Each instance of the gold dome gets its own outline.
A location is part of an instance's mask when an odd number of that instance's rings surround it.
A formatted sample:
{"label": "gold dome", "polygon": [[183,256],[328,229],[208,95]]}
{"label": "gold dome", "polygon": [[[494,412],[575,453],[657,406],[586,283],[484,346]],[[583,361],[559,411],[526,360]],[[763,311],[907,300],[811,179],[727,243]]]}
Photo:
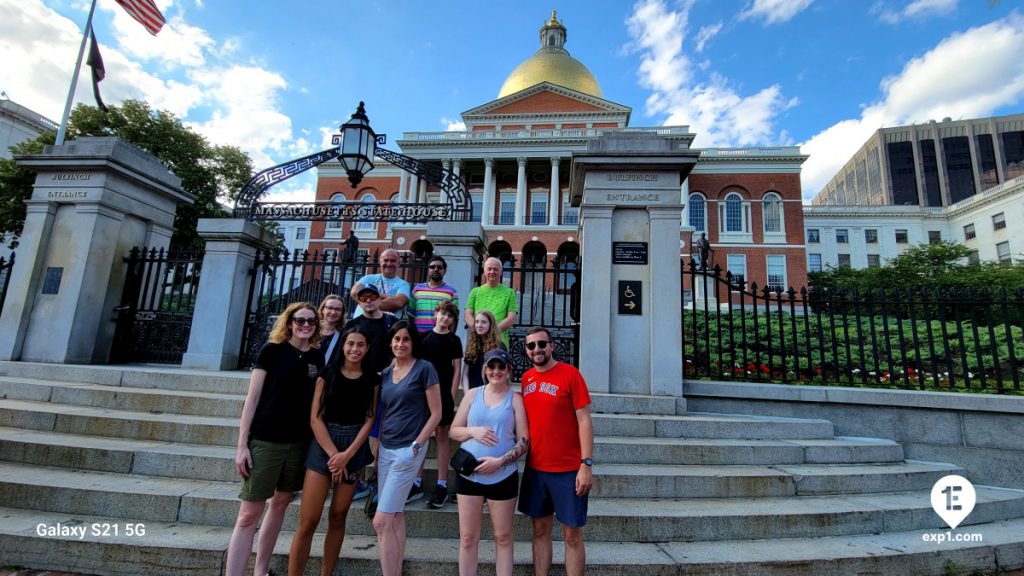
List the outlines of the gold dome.
{"label": "gold dome", "polygon": [[532,56],[516,67],[509,75],[503,84],[498,95],[499,99],[543,82],[548,82],[590,95],[602,97],[602,92],[596,79],[586,66],[571,56],[564,48],[567,30],[557,19],[553,10],[551,20],[546,22],[540,31],[541,48]]}

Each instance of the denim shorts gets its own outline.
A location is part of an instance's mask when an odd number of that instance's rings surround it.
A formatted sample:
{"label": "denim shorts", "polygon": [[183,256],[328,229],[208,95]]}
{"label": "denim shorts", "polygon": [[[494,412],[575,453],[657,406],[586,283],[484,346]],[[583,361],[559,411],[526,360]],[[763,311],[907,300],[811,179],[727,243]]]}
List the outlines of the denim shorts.
{"label": "denim shorts", "polygon": [[406,500],[420,467],[425,459],[427,450],[423,447],[414,457],[411,445],[395,449],[389,449],[380,444],[378,448],[378,501],[377,511],[387,513],[399,513],[403,511]]}
{"label": "denim shorts", "polygon": [[549,516],[554,513],[557,519],[563,526],[575,528],[583,527],[587,520],[588,495],[578,496],[575,491],[577,471],[558,473],[541,472],[527,467],[523,475],[518,506],[520,512],[533,518],[541,518]]}
{"label": "denim shorts", "polygon": [[[326,423],[327,430],[336,449],[342,451],[349,449],[363,425],[342,425],[334,423]],[[331,476],[328,466],[328,456],[315,438],[310,443],[306,457],[305,468],[327,476]],[[349,461],[346,467],[349,474],[358,472],[373,462],[373,458],[368,441],[364,441],[362,445]]]}

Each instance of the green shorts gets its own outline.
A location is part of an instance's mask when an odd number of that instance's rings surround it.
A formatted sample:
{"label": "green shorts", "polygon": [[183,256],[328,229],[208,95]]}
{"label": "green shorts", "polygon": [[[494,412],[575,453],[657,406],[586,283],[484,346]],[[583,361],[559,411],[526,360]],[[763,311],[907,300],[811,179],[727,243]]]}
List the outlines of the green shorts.
{"label": "green shorts", "polygon": [[260,501],[270,499],[275,491],[286,492],[295,492],[301,490],[304,478],[305,468],[304,462],[309,443],[305,441],[294,443],[276,443],[253,439],[249,443],[252,465],[248,478],[243,478],[239,499],[247,501]]}

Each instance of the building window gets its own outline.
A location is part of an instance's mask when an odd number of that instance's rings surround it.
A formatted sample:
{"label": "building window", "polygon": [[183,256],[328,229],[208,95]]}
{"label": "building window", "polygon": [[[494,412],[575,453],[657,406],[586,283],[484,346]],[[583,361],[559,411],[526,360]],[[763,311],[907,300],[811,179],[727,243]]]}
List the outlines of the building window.
{"label": "building window", "polygon": [[1005,176],[1006,180],[1010,180],[1016,177],[1024,175],[1024,131],[1019,131],[1006,132],[1002,133],[1001,137],[1003,145],[1003,157],[1005,164]]}
{"label": "building window", "polygon": [[963,227],[964,232],[964,236],[965,240],[973,240],[976,236],[975,227],[973,223],[966,225]]}
{"label": "building window", "polygon": [[514,223],[515,213],[515,204],[516,196],[514,192],[502,192],[500,198],[500,202],[498,224],[505,225],[511,225]]}
{"label": "building window", "polygon": [[471,196],[471,206],[472,210],[471,221],[479,221],[481,217],[482,213],[483,195],[482,193],[472,193]]}
{"label": "building window", "polygon": [[702,194],[694,193],[689,196],[688,225],[696,231],[701,232],[706,231],[706,200]]}
{"label": "building window", "polygon": [[922,172],[922,181],[924,188],[927,205],[932,206],[943,206],[941,194],[936,148],[934,139],[923,139],[919,141],[919,147],[921,156]]}
{"label": "building window", "polygon": [[822,272],[822,259],[821,254],[808,254],[808,272]]}
{"label": "building window", "polygon": [[979,250],[971,250],[967,255],[967,261],[968,265],[976,265],[980,264]]}
{"label": "building window", "polygon": [[568,194],[565,194],[562,207],[562,225],[577,225],[579,222],[579,207],[574,207],[570,205],[570,198]]}
{"label": "building window", "polygon": [[1012,258],[1010,252],[1009,242],[1005,241],[997,244],[996,246],[997,254],[997,258],[1000,263],[1007,263],[1012,262]]}
{"label": "building window", "polygon": [[895,232],[895,242],[898,244],[906,244],[909,242],[908,237],[908,231],[905,229],[896,229]]}
{"label": "building window", "polygon": [[772,291],[781,292],[786,290],[786,263],[784,255],[768,255],[766,259],[767,269],[767,285]]}
{"label": "building window", "polygon": [[876,244],[878,241],[878,229],[865,229],[865,242],[868,244]]}
{"label": "building window", "polygon": [[980,134],[976,136],[976,146],[980,164],[981,185],[984,190],[998,185],[998,178],[992,134]]}
{"label": "building window", "polygon": [[918,205],[919,203],[912,143],[908,141],[902,142],[891,142],[887,144],[887,148],[889,159],[889,175],[892,186],[892,192],[895,205]]}
{"label": "building window", "polygon": [[930,230],[928,233],[928,240],[929,244],[936,244],[941,243],[942,240],[941,235],[941,231]]}
{"label": "building window", "polygon": [[744,283],[746,276],[746,254],[729,254],[727,257],[727,272],[731,273],[731,285],[735,288],[743,288]]}
{"label": "building window", "polygon": [[[342,222],[337,220],[332,220],[327,222],[326,227],[326,231],[329,233],[333,231],[335,237],[339,237],[342,226]],[[332,204],[341,205],[345,203],[347,198],[342,194],[339,193],[332,196],[330,200]]]}
{"label": "building window", "polygon": [[734,232],[739,233],[744,231],[743,220],[743,207],[741,197],[737,194],[731,194],[726,198],[725,207],[725,232],[730,233]]}
{"label": "building window", "polygon": [[877,268],[881,266],[880,259],[880,255],[876,254],[867,254],[867,264],[868,268]]}
{"label": "building window", "polygon": [[548,195],[546,193],[534,192],[531,193],[530,208],[530,217],[529,224],[542,225],[547,224]]}
{"label": "building window", "polygon": [[851,268],[851,261],[850,254],[838,254],[838,268]]}
{"label": "building window", "polygon": [[812,229],[808,228],[806,232],[807,232],[807,243],[815,243],[815,244],[820,242],[820,233],[819,229]]}
{"label": "building window", "polygon": [[976,191],[974,181],[974,169],[971,156],[968,136],[956,136],[941,139],[944,152],[945,168],[951,202],[956,203],[974,195]]}
{"label": "building window", "polygon": [[[353,224],[356,231],[367,232],[371,232],[376,230],[376,222],[357,222]],[[367,193],[360,199],[363,204],[376,202],[376,196],[372,193]]]}
{"label": "building window", "polygon": [[1006,224],[1005,217],[1004,213],[1000,212],[992,216],[993,230],[1000,230],[1006,228]]}
{"label": "building window", "polygon": [[781,199],[776,193],[768,193],[764,198],[762,202],[764,225],[764,233],[781,233],[783,229],[782,220],[783,220]]}
{"label": "building window", "polygon": [[841,244],[845,244],[849,243],[849,234],[847,229],[836,229],[836,243]]}
{"label": "building window", "polygon": [[307,229],[304,227],[299,227],[297,228],[296,229],[296,234],[295,239],[298,240],[305,240],[306,238]]}

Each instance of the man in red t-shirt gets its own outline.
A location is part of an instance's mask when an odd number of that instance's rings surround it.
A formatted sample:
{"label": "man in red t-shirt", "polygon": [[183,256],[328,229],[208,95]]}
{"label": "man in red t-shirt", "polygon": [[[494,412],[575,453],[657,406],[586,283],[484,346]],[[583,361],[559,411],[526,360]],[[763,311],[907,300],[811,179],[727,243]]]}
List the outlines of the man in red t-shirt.
{"label": "man in red t-shirt", "polygon": [[518,510],[533,519],[533,551],[534,571],[537,576],[547,576],[551,566],[553,515],[562,523],[565,548],[565,567],[567,576],[583,576],[585,564],[585,549],[582,527],[586,524],[588,495],[592,487],[592,458],[594,441],[589,392],[582,376],[576,368],[553,359],[553,343],[549,332],[541,327],[532,327],[527,331],[526,342],[527,355],[535,366],[522,376],[522,394],[530,429],[531,443],[520,491]]}

